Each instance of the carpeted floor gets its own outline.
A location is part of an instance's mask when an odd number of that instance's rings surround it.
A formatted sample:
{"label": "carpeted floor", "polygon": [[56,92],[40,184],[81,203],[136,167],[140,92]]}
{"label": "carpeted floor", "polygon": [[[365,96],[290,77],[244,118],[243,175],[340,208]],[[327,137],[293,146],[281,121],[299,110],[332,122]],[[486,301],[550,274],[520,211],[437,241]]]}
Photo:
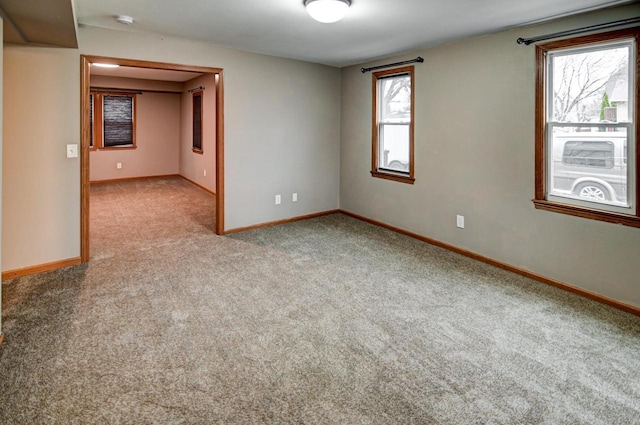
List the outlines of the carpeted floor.
{"label": "carpeted floor", "polygon": [[219,238],[213,232],[214,197],[180,179],[157,179],[92,187],[92,260],[89,264],[3,282],[3,314],[7,338],[0,352],[0,424],[261,424],[640,424],[640,322],[639,318],[339,214]]}

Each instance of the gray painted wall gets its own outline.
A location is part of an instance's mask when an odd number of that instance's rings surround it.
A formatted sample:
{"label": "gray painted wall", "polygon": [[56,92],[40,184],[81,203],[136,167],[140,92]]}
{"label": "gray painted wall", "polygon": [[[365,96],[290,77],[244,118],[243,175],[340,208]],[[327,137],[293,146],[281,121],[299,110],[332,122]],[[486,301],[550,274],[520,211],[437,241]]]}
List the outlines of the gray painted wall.
{"label": "gray painted wall", "polygon": [[[156,35],[83,27],[79,29],[80,49],[34,48],[5,46],[5,101],[12,108],[5,108],[5,131],[2,267],[5,271],[78,257],[80,252],[80,161],[65,158],[65,144],[80,143],[80,54],[96,55],[223,68],[225,97],[225,228],[230,229],[338,208],[339,195],[340,111],[340,71],[336,68],[244,52],[192,41]],[[283,204],[274,206],[275,194],[282,194]],[[292,203],[290,194],[298,191],[300,201]],[[35,125],[31,118],[35,112],[38,118]]]}
{"label": "gray painted wall", "polygon": [[[535,48],[516,45],[516,39],[617,20],[640,15],[640,5],[629,6],[468,40],[387,60],[342,69],[341,208],[377,220],[636,306],[640,306],[640,229],[593,221],[534,209],[531,199],[534,195],[534,109]],[[415,66],[415,168],[416,182],[414,186],[370,177],[371,145],[371,75],[360,73],[360,67],[408,59],[423,56],[426,62]],[[456,214],[465,215],[466,229],[456,229]]]}
{"label": "gray painted wall", "polygon": [[[332,67],[244,52],[192,41],[161,36],[86,27],[80,29],[80,52],[87,54],[148,60],[224,68],[225,160],[225,228],[230,229],[338,208],[339,202],[340,108],[340,70]],[[281,194],[283,202],[278,207],[274,203],[275,194]],[[298,203],[291,203],[291,193],[298,192]]]}

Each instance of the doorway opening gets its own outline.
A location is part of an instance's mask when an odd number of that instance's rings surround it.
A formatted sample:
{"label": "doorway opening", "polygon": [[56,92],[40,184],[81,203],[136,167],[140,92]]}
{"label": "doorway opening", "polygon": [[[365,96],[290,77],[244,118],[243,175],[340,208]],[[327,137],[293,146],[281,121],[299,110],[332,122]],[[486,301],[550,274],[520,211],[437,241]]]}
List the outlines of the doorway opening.
{"label": "doorway opening", "polygon": [[92,148],[94,132],[91,123],[92,104],[93,98],[91,88],[91,64],[110,64],[139,70],[144,73],[157,72],[195,73],[201,75],[212,76],[215,101],[214,123],[215,145],[207,148],[215,150],[215,233],[219,235],[224,234],[224,125],[223,121],[224,113],[223,69],[207,67],[106,57],[81,55],[81,141],[80,158],[81,168],[81,262],[88,262],[91,256],[90,247],[90,187],[91,183],[90,164],[90,152]]}

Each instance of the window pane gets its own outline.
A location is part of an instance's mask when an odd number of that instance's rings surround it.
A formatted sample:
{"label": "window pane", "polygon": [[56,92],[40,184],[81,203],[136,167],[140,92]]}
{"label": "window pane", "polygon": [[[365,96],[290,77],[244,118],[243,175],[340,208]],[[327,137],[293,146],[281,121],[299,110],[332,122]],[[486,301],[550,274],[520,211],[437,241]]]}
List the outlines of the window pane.
{"label": "window pane", "polygon": [[380,85],[379,90],[380,99],[379,103],[379,118],[380,122],[409,122],[411,118],[411,80],[409,75],[398,75],[400,76],[387,77],[378,81]]}
{"label": "window pane", "polygon": [[104,146],[108,147],[128,145],[133,145],[133,97],[129,96],[113,96],[103,95]]}
{"label": "window pane", "polygon": [[627,129],[623,127],[614,128],[615,131],[598,131],[600,128],[593,128],[589,131],[579,131],[580,127],[559,127],[553,127],[551,136],[550,151],[551,155],[549,167],[550,172],[549,193],[551,195],[576,199],[589,202],[594,202],[617,206],[628,207],[628,172],[626,160],[627,155]]}
{"label": "window pane", "polygon": [[552,79],[550,96],[551,106],[551,112],[550,117],[552,121],[577,123],[582,122],[594,123],[603,122],[630,122],[630,108],[629,89],[631,80],[629,71],[630,43],[626,45],[604,46],[596,49],[592,48],[584,48],[550,54],[550,75]]}
{"label": "window pane", "polygon": [[409,124],[381,124],[380,127],[379,143],[380,151],[378,155],[379,161],[378,167],[400,172],[409,172],[409,148],[410,144],[409,135],[410,128]]}

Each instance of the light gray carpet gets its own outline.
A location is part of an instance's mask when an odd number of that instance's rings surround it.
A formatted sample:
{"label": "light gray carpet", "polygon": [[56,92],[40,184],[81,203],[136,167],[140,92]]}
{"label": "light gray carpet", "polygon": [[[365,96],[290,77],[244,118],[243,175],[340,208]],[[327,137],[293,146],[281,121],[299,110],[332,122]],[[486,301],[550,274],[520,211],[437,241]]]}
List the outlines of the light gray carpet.
{"label": "light gray carpet", "polygon": [[118,216],[118,225],[96,222],[93,226],[93,261],[88,265],[3,282],[6,341],[0,353],[0,424],[146,424],[261,424],[640,424],[640,319],[630,315],[339,214],[225,237],[213,235],[213,197],[179,179],[161,179],[93,188],[91,209],[105,209],[107,217]]}

